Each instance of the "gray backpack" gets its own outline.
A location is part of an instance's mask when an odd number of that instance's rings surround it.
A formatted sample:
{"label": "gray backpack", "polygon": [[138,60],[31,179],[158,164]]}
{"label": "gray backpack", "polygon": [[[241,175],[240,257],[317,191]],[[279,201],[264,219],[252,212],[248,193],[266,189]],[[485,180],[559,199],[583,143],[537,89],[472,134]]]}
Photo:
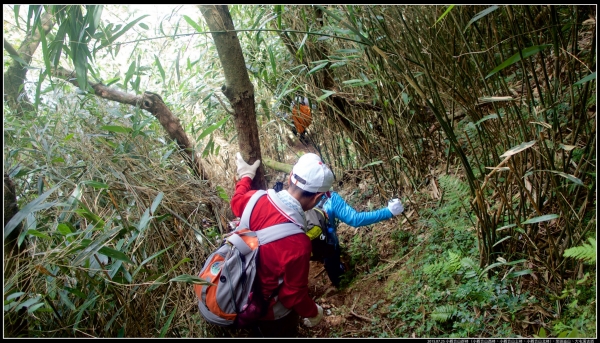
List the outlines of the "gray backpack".
{"label": "gray backpack", "polygon": [[[203,279],[212,283],[211,285],[194,285],[194,289],[197,296],[200,312],[207,322],[222,326],[235,325],[239,327],[245,326],[251,322],[260,318],[266,312],[264,297],[253,288],[256,271],[256,260],[260,246],[294,234],[304,234],[304,230],[293,223],[285,223],[276,225],[256,231],[250,231],[249,226],[250,215],[259,198],[267,193],[263,190],[258,190],[250,199],[244,210],[238,226],[234,231],[226,236],[220,247],[209,256],[199,274],[199,278]],[[256,308],[257,301],[262,304]]]}

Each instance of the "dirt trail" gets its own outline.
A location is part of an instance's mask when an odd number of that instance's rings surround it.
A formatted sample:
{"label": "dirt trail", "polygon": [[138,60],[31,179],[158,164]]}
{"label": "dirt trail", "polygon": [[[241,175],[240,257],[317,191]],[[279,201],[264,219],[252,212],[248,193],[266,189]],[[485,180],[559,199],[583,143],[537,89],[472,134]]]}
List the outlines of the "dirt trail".
{"label": "dirt trail", "polygon": [[[387,294],[384,290],[386,286],[385,278],[379,278],[375,275],[367,275],[353,271],[353,279],[349,286],[338,289],[333,286],[324,269],[323,263],[311,261],[309,276],[309,294],[324,310],[324,320],[314,328],[307,328],[299,324],[299,337],[317,337],[321,338],[338,337],[378,337],[384,331],[389,333],[393,329],[390,322],[385,317],[389,303],[385,298]],[[342,223],[338,228],[338,233],[343,243],[349,243],[349,239],[357,230]],[[319,154],[311,144],[304,144],[296,138],[292,147],[298,154],[301,150],[305,153],[311,152]],[[386,230],[393,225],[397,225],[394,220],[384,222],[372,225],[370,230],[372,234]],[[346,184],[343,189],[335,189],[339,194],[351,194],[357,185]],[[382,330],[381,325],[388,326]],[[357,207],[356,210],[365,210]]]}

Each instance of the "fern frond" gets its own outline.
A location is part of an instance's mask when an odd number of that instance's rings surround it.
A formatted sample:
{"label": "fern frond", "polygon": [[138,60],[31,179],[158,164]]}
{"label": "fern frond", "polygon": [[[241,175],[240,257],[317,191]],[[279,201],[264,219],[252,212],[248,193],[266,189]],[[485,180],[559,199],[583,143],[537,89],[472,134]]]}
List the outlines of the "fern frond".
{"label": "fern frond", "polygon": [[460,263],[464,270],[466,270],[465,275],[465,277],[469,278],[473,278],[478,276],[481,272],[481,268],[480,268],[478,263],[471,258],[469,257],[465,257],[461,259]]}
{"label": "fern frond", "polygon": [[578,260],[581,260],[585,262],[594,263],[596,262],[596,240],[592,238],[588,239],[591,244],[587,244],[585,243],[581,246],[573,247],[565,250],[563,256],[568,257],[572,257]]}
{"label": "fern frond", "polygon": [[445,267],[444,263],[433,263],[435,264],[427,265],[423,268],[423,272],[427,275],[431,276],[432,275],[436,275],[440,273],[444,268]]}
{"label": "fern frond", "polygon": [[454,305],[444,305],[437,307],[431,314],[431,318],[436,321],[439,322],[444,322],[451,318],[457,311],[457,307]]}
{"label": "fern frond", "polygon": [[452,251],[448,251],[449,256],[446,261],[447,261],[445,265],[445,270],[453,274],[460,269],[461,265],[461,258],[460,254],[453,253]]}
{"label": "fern frond", "polygon": [[443,175],[438,178],[440,186],[444,193],[444,198],[446,202],[443,213],[451,214],[462,208],[466,209],[469,208],[470,191],[467,183],[452,175]]}

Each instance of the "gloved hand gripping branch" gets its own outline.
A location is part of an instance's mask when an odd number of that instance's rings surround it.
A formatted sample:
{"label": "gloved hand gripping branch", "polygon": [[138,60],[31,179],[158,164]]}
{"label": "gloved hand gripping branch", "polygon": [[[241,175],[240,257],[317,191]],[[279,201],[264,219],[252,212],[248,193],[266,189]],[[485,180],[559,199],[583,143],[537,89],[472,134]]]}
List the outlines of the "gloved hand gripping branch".
{"label": "gloved hand gripping branch", "polygon": [[261,162],[260,160],[257,160],[251,165],[245,162],[240,153],[241,152],[237,152],[236,156],[236,160],[238,179],[240,179],[244,177],[249,177],[253,179],[259,166]]}

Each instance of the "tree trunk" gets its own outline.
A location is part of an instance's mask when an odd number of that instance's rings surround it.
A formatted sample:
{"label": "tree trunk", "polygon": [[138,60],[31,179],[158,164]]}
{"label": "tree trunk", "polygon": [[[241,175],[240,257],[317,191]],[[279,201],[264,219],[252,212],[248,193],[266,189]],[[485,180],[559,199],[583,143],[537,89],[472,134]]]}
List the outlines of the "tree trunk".
{"label": "tree trunk", "polygon": [[[26,242],[24,241],[20,247],[18,244],[18,238],[22,230],[22,225],[20,222],[15,229],[8,235],[4,242],[4,279],[14,276],[18,279],[14,287],[10,289],[6,289],[4,293],[7,296],[15,292],[20,291],[27,292],[29,287],[29,278],[21,278],[18,274],[20,256],[25,250]],[[27,336],[28,322],[26,313],[27,309],[24,307],[17,312],[5,312],[4,319],[4,332],[7,337],[12,337]],[[19,210],[17,203],[15,186],[9,176],[5,172],[4,177],[4,227]],[[23,263],[27,263],[28,259],[23,259]]]}
{"label": "tree trunk", "polygon": [[[222,91],[228,99],[234,111],[234,121],[238,136],[239,149],[245,161],[250,164],[262,158],[256,118],[254,94],[254,87],[250,81],[240,43],[229,11],[227,5],[198,5],[210,30],[224,71],[225,83],[222,87]],[[252,189],[266,189],[267,185],[263,167],[261,163],[252,182]]]}
{"label": "tree trunk", "polygon": [[[24,83],[27,71],[26,65],[30,64],[33,55],[39,45],[41,38],[40,30],[36,30],[33,36],[30,31],[24,40],[18,50],[14,49],[11,44],[4,39],[4,47],[11,56],[15,56],[20,58],[27,64],[25,65],[13,58],[9,68],[4,74],[4,99],[10,108],[15,111],[17,115],[21,115],[25,111],[31,111],[34,109],[27,96],[24,87]],[[53,16],[48,13],[44,13],[41,18],[42,28],[46,34],[51,30],[54,25]]]}

